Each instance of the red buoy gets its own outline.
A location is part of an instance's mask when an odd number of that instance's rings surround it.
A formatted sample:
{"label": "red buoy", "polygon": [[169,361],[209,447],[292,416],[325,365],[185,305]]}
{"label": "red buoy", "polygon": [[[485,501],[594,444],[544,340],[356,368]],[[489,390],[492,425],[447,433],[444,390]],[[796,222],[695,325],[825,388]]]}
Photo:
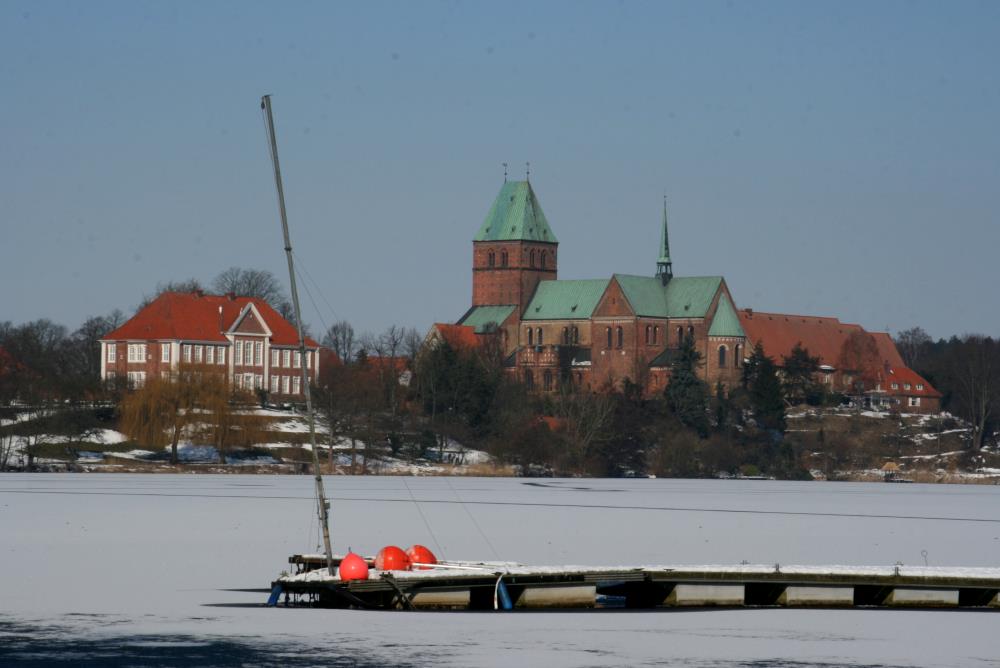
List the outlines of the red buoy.
{"label": "red buoy", "polygon": [[383,548],[377,554],[375,560],[375,568],[380,571],[401,571],[410,570],[410,561],[405,552],[399,547],[390,545]]}
{"label": "red buoy", "polygon": [[[406,554],[412,564],[437,564],[438,562],[436,557],[426,546],[415,544],[408,549]],[[428,570],[427,566],[421,567],[417,566],[418,570]]]}
{"label": "red buoy", "polygon": [[341,561],[338,570],[339,577],[342,581],[365,580],[369,579],[369,568],[367,563],[363,558],[356,554],[349,552]]}

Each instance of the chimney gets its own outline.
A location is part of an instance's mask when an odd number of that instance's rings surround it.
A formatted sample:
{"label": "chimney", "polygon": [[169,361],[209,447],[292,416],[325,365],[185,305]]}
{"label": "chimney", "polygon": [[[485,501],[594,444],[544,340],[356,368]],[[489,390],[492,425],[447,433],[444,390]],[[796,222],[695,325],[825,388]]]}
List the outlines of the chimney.
{"label": "chimney", "polygon": [[744,310],[747,315],[747,316],[752,318],[753,314],[753,309],[751,308],[745,308]]}
{"label": "chimney", "polygon": [[204,296],[204,294],[203,290],[199,289],[195,289],[194,291],[193,289],[193,293],[196,297],[200,298]]}
{"label": "chimney", "polygon": [[223,309],[222,305],[218,305],[218,324],[220,333],[226,331],[224,330],[223,315]]}
{"label": "chimney", "polygon": [[225,295],[230,301],[234,301],[236,297],[235,292],[228,292]]}

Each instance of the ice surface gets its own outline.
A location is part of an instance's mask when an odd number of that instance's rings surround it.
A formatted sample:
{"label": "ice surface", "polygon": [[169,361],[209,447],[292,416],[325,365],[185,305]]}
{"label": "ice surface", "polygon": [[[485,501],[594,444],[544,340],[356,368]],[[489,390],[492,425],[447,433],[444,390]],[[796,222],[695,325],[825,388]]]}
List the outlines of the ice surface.
{"label": "ice surface", "polygon": [[[768,610],[575,613],[400,613],[213,606],[263,602],[267,594],[221,591],[232,588],[265,588],[286,568],[289,554],[317,551],[315,507],[310,476],[0,474],[0,570],[4,582],[0,623],[59,626],[64,637],[81,642],[96,638],[143,638],[152,643],[180,638],[209,642],[220,637],[254,646],[279,644],[294,655],[349,657],[360,665],[543,666],[615,665],[777,666],[995,666],[996,613],[862,610]],[[557,480],[339,476],[328,480],[335,551],[373,554],[385,544],[426,544],[442,558],[591,566],[623,564],[799,564],[801,569],[827,564],[888,570],[899,560],[908,568],[996,568],[1000,561],[1000,486],[969,486],[715,480]]]}

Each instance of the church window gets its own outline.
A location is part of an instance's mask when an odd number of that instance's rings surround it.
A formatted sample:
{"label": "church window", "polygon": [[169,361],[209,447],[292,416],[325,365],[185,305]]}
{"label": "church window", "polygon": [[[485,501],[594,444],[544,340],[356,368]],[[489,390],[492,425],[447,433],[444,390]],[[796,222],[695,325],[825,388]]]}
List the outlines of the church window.
{"label": "church window", "polygon": [[562,331],[563,337],[563,345],[569,345],[571,341],[570,340],[570,331],[568,327],[564,327]]}
{"label": "church window", "polygon": [[546,269],[547,257],[547,251],[543,250],[540,255],[540,264],[542,270]]}
{"label": "church window", "polygon": [[718,353],[718,364],[719,368],[726,368],[726,354],[727,350],[725,345],[721,345],[723,346],[719,346]]}
{"label": "church window", "polygon": [[739,368],[742,362],[741,349],[741,345],[737,344],[734,348],[734,367]]}
{"label": "church window", "polygon": [[689,340],[693,342],[694,340],[694,330],[693,326],[688,326],[687,335]]}
{"label": "church window", "polygon": [[488,267],[492,268],[493,267],[495,266],[495,255],[494,251],[489,251],[488,256]]}
{"label": "church window", "polygon": [[530,389],[533,387],[533,374],[531,369],[526,369],[524,375],[524,382],[526,387]]}
{"label": "church window", "polygon": [[535,251],[533,248],[530,252],[529,257],[529,266],[534,269],[536,261]]}
{"label": "church window", "polygon": [[656,344],[658,341],[658,331],[659,327],[654,325],[653,330],[653,344]]}
{"label": "church window", "polygon": [[617,345],[618,349],[623,348],[624,342],[623,329],[620,325],[616,328],[617,338]]}
{"label": "church window", "polygon": [[541,327],[537,328],[537,345],[542,347],[543,343],[543,331]]}
{"label": "church window", "polygon": [[533,332],[532,328],[528,327],[527,330],[527,345],[532,347],[533,343]]}
{"label": "church window", "polygon": [[501,253],[500,259],[501,263],[501,267],[507,267],[508,265],[508,254],[506,250],[502,250]]}
{"label": "church window", "polygon": [[543,388],[546,392],[552,390],[553,378],[551,370],[546,369],[543,374]]}
{"label": "church window", "polygon": [[607,344],[608,349],[612,348],[613,343],[612,334],[612,330],[611,326],[606,328]]}
{"label": "church window", "polygon": [[573,335],[573,343],[578,345],[579,341],[579,329],[575,326],[574,325],[572,329]]}
{"label": "church window", "polygon": [[683,327],[678,325],[677,330],[677,345],[679,346],[682,344],[683,340]]}
{"label": "church window", "polygon": [[650,325],[646,325],[645,330],[645,342],[648,346],[651,342],[651,334],[652,330]]}

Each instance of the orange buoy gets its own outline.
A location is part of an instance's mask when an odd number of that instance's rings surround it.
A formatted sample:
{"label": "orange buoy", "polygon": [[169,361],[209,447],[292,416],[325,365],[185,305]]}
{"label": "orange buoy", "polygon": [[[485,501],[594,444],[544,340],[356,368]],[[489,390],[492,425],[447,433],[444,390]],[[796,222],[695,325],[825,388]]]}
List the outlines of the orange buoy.
{"label": "orange buoy", "polygon": [[[415,544],[408,549],[406,554],[412,564],[438,564],[436,556],[426,546]],[[428,566],[418,567],[419,570],[428,570]]]}
{"label": "orange buoy", "polygon": [[339,577],[342,581],[365,580],[369,579],[369,568],[367,563],[363,558],[356,554],[349,552],[341,561],[338,570]]}
{"label": "orange buoy", "polygon": [[375,561],[375,568],[380,571],[401,571],[410,570],[410,560],[405,552],[399,547],[390,545],[381,549],[376,556]]}

